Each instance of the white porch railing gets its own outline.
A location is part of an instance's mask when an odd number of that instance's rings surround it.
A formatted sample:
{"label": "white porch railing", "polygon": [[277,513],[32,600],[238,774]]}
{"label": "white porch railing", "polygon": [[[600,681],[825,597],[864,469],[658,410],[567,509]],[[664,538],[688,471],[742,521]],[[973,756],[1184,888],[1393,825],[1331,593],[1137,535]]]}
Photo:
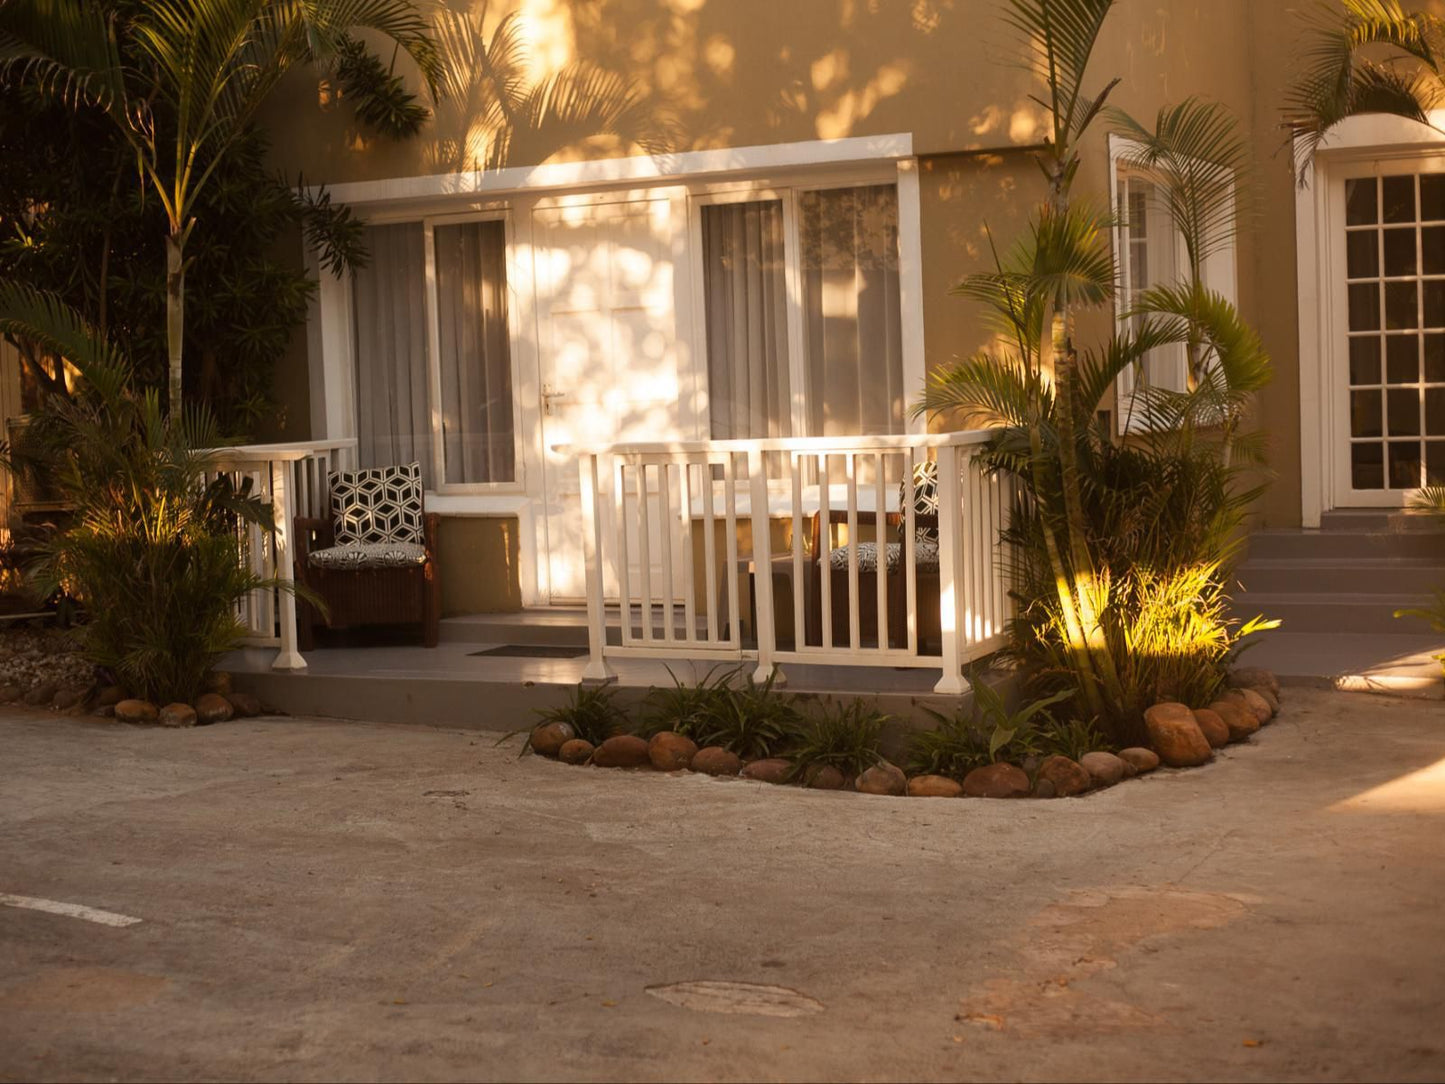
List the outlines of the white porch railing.
{"label": "white porch railing", "polygon": [[[703,661],[756,660],[759,681],[785,663],[940,668],[937,693],[966,692],[963,666],[999,648],[1011,607],[999,534],[1012,503],[1009,482],[983,471],[976,457],[990,433],[976,431],[929,435],[625,444],[579,450],[590,652],[586,678],[606,681],[614,675],[608,660],[630,657],[683,658]],[[914,467],[930,458],[938,461],[937,561],[922,559],[913,489]],[[896,562],[877,546],[877,574],[860,567],[862,542],[897,542]],[[607,643],[606,605],[621,603],[621,643]],[[791,606],[777,606],[775,579],[790,585]],[[791,638],[780,638],[780,618],[791,617]],[[742,634],[744,604],[750,613],[751,638]],[[924,642],[923,628],[937,633],[936,642]]]}
{"label": "white porch railing", "polygon": [[[249,480],[252,492],[271,505],[275,527],[268,532],[253,524],[244,527],[246,558],[256,576],[289,584],[292,580],[292,533],[296,516],[329,517],[329,471],[354,468],[356,457],[356,440],[345,440],[239,446],[215,450],[213,477],[227,473],[239,487]],[[307,665],[297,649],[295,597],[289,590],[273,588],[256,590],[239,606],[239,614],[249,633],[244,642],[251,646],[277,646],[276,669],[303,669]]]}

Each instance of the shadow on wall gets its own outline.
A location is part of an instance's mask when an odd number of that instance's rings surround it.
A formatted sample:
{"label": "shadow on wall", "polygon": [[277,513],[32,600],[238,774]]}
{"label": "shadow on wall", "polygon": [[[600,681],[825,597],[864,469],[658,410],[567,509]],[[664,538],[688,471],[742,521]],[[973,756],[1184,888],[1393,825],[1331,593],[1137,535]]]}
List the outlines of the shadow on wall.
{"label": "shadow on wall", "polygon": [[438,15],[438,36],[449,70],[432,122],[419,139],[396,145],[358,133],[335,87],[294,79],[267,121],[276,134],[276,156],[320,181],[337,182],[655,151],[700,149],[904,132],[933,147],[963,148],[1037,143],[1042,133],[1039,110],[1027,100],[1029,75],[996,60],[1019,51],[992,6],[969,0],[788,0],[610,0],[606,5],[568,0],[520,0],[475,4],[451,0]]}

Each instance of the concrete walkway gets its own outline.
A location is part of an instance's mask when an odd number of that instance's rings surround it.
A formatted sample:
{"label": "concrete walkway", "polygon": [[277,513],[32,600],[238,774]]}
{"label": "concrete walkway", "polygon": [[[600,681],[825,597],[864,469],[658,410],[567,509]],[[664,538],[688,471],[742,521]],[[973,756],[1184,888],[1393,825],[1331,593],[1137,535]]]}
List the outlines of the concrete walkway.
{"label": "concrete walkway", "polygon": [[[1219,1079],[1434,1080],[1445,1076],[1445,844],[1445,704],[1289,689],[1283,718],[1202,770],[1159,774],[1081,799],[1049,802],[940,801],[813,793],[743,782],[571,768],[526,757],[478,732],[298,720],[254,720],[176,733],[14,712],[0,716],[0,1080],[137,1079],[769,1079]],[[33,907],[48,900],[141,920],[127,926]]]}

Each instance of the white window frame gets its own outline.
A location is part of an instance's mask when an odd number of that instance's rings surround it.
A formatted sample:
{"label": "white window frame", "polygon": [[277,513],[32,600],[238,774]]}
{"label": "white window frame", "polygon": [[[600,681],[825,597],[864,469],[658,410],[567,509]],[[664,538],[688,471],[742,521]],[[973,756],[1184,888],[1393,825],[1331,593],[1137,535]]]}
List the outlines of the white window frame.
{"label": "white window frame", "polygon": [[[454,497],[520,494],[526,492],[525,463],[522,441],[522,414],[519,391],[518,338],[511,254],[515,245],[512,209],[503,205],[452,213],[424,214],[402,212],[368,215],[363,220],[366,225],[395,225],[419,223],[423,228],[426,323],[428,412],[432,453],[436,476],[428,494]],[[436,277],[434,227],[464,224],[473,222],[502,222],[508,280],[507,331],[512,398],[514,475],[512,481],[483,483],[446,483],[445,441],[443,432],[439,334],[439,303]],[[354,363],[354,340],[349,346]],[[352,429],[355,425],[355,406],[353,402]],[[351,293],[349,275],[346,293]]]}
{"label": "white window frame", "polygon": [[1428,127],[1403,118],[1380,115],[1351,116],[1331,129],[1312,156],[1304,158],[1295,192],[1295,222],[1298,311],[1301,484],[1301,522],[1305,528],[1319,528],[1323,512],[1339,507],[1337,478],[1346,465],[1340,462],[1339,421],[1345,389],[1339,382],[1341,346],[1335,333],[1337,298],[1334,269],[1343,266],[1343,172],[1361,163],[1378,163],[1385,169],[1401,159],[1417,159],[1445,153],[1445,110],[1433,110]]}
{"label": "white window frame", "polygon": [[[1144,148],[1137,142],[1112,132],[1108,138],[1110,207],[1113,213],[1112,241],[1115,264],[1119,277],[1115,294],[1115,322],[1119,332],[1127,329],[1125,314],[1131,302],[1132,285],[1128,277],[1132,262],[1128,257],[1127,225],[1120,200],[1121,180],[1132,172],[1127,159],[1139,154]],[[1233,236],[1204,259],[1202,270],[1204,284],[1233,304],[1238,304],[1237,241]],[[1169,230],[1171,245],[1159,247],[1167,263],[1172,263],[1174,276],[1169,284],[1183,284],[1189,280],[1188,249],[1165,208],[1150,207],[1150,238],[1157,237],[1160,226]],[[1116,383],[1116,429],[1119,435],[1147,430],[1147,421],[1131,408],[1135,387],[1133,368],[1120,375]],[[1181,346],[1176,361],[1179,387],[1185,384],[1187,355]],[[1165,282],[1161,276],[1154,275],[1156,285]]]}
{"label": "white window frame", "polygon": [[[705,273],[702,239],[702,208],[713,205],[777,200],[782,203],[792,432],[794,436],[821,435],[809,433],[806,370],[806,325],[802,301],[802,275],[798,197],[807,192],[874,186],[895,186],[898,206],[900,311],[902,344],[902,376],[905,389],[916,387],[921,393],[925,380],[921,296],[921,238],[919,222],[919,188],[916,162],[911,159],[877,168],[787,174],[776,177],[729,180],[689,187],[688,223],[694,319],[691,352],[696,361],[698,438],[711,440],[709,403]],[[926,432],[926,420],[914,417],[905,409],[903,433]]]}

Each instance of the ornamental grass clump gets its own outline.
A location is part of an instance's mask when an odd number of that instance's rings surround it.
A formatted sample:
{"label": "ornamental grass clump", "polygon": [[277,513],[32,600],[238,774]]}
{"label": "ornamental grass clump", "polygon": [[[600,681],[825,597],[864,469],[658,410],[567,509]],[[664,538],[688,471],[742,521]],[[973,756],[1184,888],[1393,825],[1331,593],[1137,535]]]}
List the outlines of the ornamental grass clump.
{"label": "ornamental grass clump", "polygon": [[794,763],[791,779],[825,767],[837,768],[845,778],[851,778],[878,764],[883,759],[879,750],[883,728],[890,718],[874,704],[860,699],[823,705],[817,713],[804,721],[798,730],[789,757]]}
{"label": "ornamental grass clump", "polygon": [[947,776],[961,782],[973,769],[1001,761],[1018,762],[1029,756],[1053,751],[1046,736],[1053,733],[1057,724],[1049,709],[1073,697],[1073,692],[1066,690],[1025,704],[1012,711],[1004,697],[982,679],[972,680],[973,696],[970,702],[950,716],[925,708],[936,723],[936,729],[917,732],[911,739],[908,766],[910,774]]}
{"label": "ornamental grass clump", "polygon": [[78,373],[72,392],[49,392],[15,448],[5,448],[6,465],[22,473],[39,471],[70,510],[68,524],[50,536],[33,571],[40,591],[58,590],[79,601],[84,610],[83,643],[86,655],[133,695],[158,703],[194,701],[219,657],[236,646],[246,631],[238,617],[238,605],[254,590],[280,586],[251,573],[243,538],[247,526],[272,527],[269,506],[216,471],[217,429],[211,415],[201,407],[166,415],[157,392],[134,390],[129,363],[55,297],[16,284],[0,283],[0,334],[23,337],[53,357],[66,359]]}
{"label": "ornamental grass clump", "polygon": [[700,747],[721,746],[744,760],[767,758],[783,750],[793,739],[802,724],[802,716],[793,699],[775,690],[775,671],[762,683],[748,682],[727,686],[727,695],[718,697],[713,710],[700,720],[697,729],[689,735]]}
{"label": "ornamental grass clump", "polygon": [[669,731],[694,739],[709,726],[710,721],[726,710],[726,702],[735,694],[734,687],[740,681],[741,667],[713,667],[694,685],[686,685],[668,668],[669,676],[673,683],[671,687],[653,687],[644,699],[642,715],[637,731],[641,736],[650,737],[657,733]]}
{"label": "ornamental grass clump", "polygon": [[[537,722],[532,729],[534,736],[538,728],[557,723],[566,724],[571,730],[571,736],[588,742],[595,747],[609,738],[630,732],[627,718],[621,707],[615,702],[616,686],[578,686],[569,692],[567,703],[555,708],[537,710]],[[529,737],[523,752],[531,748],[533,738]]]}

